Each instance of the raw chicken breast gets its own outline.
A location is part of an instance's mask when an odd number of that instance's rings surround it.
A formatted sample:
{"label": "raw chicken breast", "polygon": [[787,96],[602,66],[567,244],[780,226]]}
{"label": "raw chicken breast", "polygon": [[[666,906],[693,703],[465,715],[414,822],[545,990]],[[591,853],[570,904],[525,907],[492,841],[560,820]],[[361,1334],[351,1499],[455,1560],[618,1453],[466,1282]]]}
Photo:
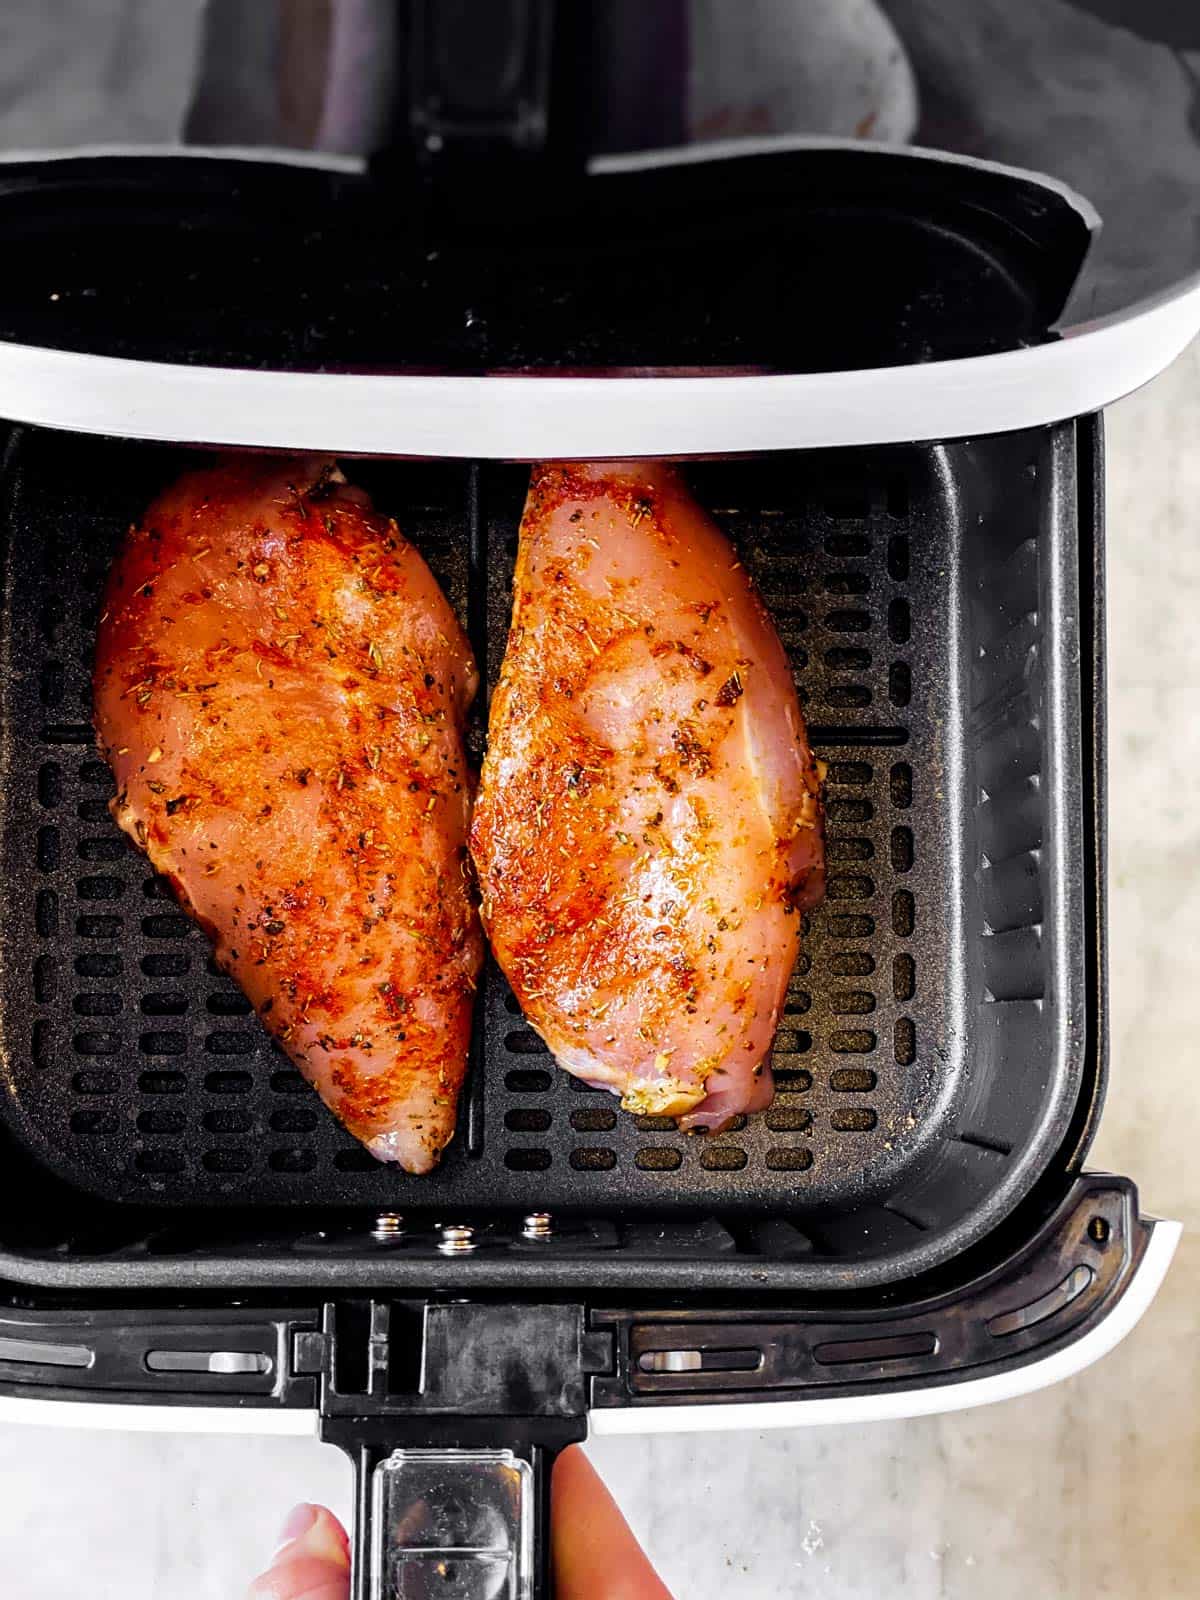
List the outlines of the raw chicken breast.
{"label": "raw chicken breast", "polygon": [[682,1116],[687,1127],[720,1128],[735,1114],[765,1106],[773,1094],[767,1058],[799,943],[800,911],[821,897],[824,875],[820,788],[783,647],[729,544],[666,464],[627,463],[535,467],[522,523],[510,638],[490,717],[490,738],[471,833],[485,923],[496,955],[527,1017],[567,1071],[616,1092],[628,1111]]}
{"label": "raw chicken breast", "polygon": [[94,666],[97,733],[118,782],[113,816],[138,842],[212,939],[220,964],[237,979],[267,1027],[341,1120],[380,1159],[426,1173],[452,1135],[483,945],[467,882],[468,780],[461,725],[478,680],[468,641],[423,560],[361,492],[347,486],[331,460],[241,460],[185,476],[158,498],[130,533],[109,578]]}

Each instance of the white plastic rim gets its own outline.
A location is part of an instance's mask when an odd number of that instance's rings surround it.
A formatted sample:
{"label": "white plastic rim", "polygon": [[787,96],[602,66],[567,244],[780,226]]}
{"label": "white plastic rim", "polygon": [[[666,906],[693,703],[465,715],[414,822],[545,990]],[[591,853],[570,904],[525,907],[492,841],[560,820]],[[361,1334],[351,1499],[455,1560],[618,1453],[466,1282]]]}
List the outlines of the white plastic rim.
{"label": "white plastic rim", "polygon": [[[1160,1288],[1175,1252],[1182,1229],[1177,1221],[1156,1221],[1143,1258],[1123,1295],[1104,1320],[1075,1342],[1043,1358],[1007,1372],[920,1389],[885,1389],[863,1396],[788,1401],[595,1409],[589,1415],[591,1435],[763,1429],[892,1420],[942,1413],[1013,1398],[1045,1388],[1079,1372],[1111,1351],[1139,1322]],[[318,1417],[315,1410],[115,1403],[0,1396],[0,1422],[142,1432],[229,1433],[312,1437],[317,1433]]]}
{"label": "white plastic rim", "polygon": [[[915,365],[823,373],[697,377],[461,376],[264,371],[146,362],[0,341],[0,415],[14,421],[84,432],[203,445],[371,455],[525,460],[697,455],[925,440],[1013,430],[1098,410],[1158,374],[1200,330],[1200,276],[1120,316],[1070,330],[1055,342],[1024,350]],[[813,140],[753,140],[597,161],[597,170],[720,158],[762,151],[813,147]],[[1065,195],[1094,227],[1096,219],[1085,201],[1051,180],[1026,174]],[[903,147],[883,148],[881,154],[936,155]]]}
{"label": "white plastic rim", "polygon": [[927,440],[1008,431],[1096,411],[1158,375],[1200,331],[1199,281],[1127,318],[1080,331],[1058,342],[1022,351],[895,368],[799,375],[628,378],[420,376],[235,370],[138,361],[0,342],[0,415],[12,421],[96,434],[213,446],[392,456],[525,460],[687,456]]}

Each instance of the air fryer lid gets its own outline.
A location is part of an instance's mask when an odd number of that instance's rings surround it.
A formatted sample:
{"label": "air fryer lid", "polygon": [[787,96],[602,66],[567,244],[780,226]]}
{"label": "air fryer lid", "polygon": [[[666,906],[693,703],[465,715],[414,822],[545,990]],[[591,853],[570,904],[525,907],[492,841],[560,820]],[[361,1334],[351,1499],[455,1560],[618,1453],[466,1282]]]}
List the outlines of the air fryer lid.
{"label": "air fryer lid", "polygon": [[481,164],[431,172],[396,164],[365,174],[201,157],[103,157],[9,164],[0,169],[0,220],[9,244],[0,296],[0,339],[26,345],[191,365],[328,371],[481,373],[503,371],[815,372],[889,366],[1012,350],[1049,339],[1089,243],[1088,221],[1063,191],[1028,176],[925,155],[841,148],[801,150],[557,177],[557,169],[522,163]]}

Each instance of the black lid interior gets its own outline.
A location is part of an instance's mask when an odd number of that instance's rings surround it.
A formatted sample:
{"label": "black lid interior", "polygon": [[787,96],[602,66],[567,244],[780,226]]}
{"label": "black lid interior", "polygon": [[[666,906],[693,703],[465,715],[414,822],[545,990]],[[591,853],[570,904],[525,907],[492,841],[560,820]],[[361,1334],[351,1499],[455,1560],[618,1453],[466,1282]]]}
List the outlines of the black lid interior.
{"label": "black lid interior", "polygon": [[484,164],[446,179],[396,165],[362,173],[203,157],[98,157],[9,164],[0,169],[0,218],[7,243],[0,285],[0,339],[101,354],[190,364],[283,369],[436,372],[674,370],[813,372],[895,365],[1012,350],[1049,339],[1090,241],[1087,221],[1065,196],[1035,180],[927,156],[870,150],[815,148],[601,173],[562,182],[530,162]]}

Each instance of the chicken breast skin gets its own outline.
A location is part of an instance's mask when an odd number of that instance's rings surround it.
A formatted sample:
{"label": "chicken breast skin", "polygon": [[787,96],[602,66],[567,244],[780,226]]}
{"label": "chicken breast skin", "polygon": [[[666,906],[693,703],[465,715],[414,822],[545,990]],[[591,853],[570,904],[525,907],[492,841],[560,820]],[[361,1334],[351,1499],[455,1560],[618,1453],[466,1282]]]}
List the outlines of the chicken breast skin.
{"label": "chicken breast skin", "polygon": [[211,936],[219,964],[238,981],[264,1024],[342,1122],[374,1155],[417,1174],[430,1171],[453,1132],[456,1100],[465,1069],[482,938],[468,883],[469,782],[461,730],[478,678],[465,635],[422,558],[362,492],[345,484],[332,459],[239,459],[187,475],[164,492],[130,531],[110,574],[97,641],[94,690],[96,732],[118,783],[112,814],[171,883],[180,903]]}
{"label": "chicken breast skin", "polygon": [[715,1129],[772,1098],[768,1055],[799,945],[800,912],[824,893],[823,832],[819,785],[784,648],[728,542],[669,465],[639,462],[535,467],[521,527],[509,645],[491,708],[489,741],[471,832],[485,928],[524,1013],[568,1071],[618,1094],[627,1111],[678,1116],[686,1127]]}

